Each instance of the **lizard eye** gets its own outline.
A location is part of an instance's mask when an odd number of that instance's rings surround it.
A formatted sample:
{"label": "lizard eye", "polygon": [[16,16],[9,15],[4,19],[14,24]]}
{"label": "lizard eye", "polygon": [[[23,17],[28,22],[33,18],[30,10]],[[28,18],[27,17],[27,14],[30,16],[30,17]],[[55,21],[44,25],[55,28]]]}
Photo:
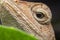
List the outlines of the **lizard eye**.
{"label": "lizard eye", "polygon": [[42,23],[46,23],[49,18],[47,14],[48,13],[42,12],[44,11],[36,12],[37,11],[33,12],[33,17],[38,21]]}
{"label": "lizard eye", "polygon": [[[50,9],[45,5],[45,7],[44,8],[42,7],[42,8],[40,8],[41,7],[41,5],[37,5],[32,7],[32,11],[33,13],[32,14],[33,14],[33,16],[38,22],[40,22],[40,23],[46,23],[49,22],[51,20],[51,12]],[[45,8],[45,9],[44,9]]]}
{"label": "lizard eye", "polygon": [[40,19],[44,18],[46,16],[41,12],[34,12],[36,13],[36,17]]}

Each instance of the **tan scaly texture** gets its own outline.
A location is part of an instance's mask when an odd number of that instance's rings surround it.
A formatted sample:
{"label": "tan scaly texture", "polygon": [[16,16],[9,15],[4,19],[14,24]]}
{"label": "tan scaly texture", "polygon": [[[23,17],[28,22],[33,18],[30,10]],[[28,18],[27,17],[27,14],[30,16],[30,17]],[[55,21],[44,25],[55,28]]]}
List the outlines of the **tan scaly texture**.
{"label": "tan scaly texture", "polygon": [[53,29],[51,23],[51,19],[52,17],[51,12],[48,6],[42,3],[26,2],[27,1],[14,0],[2,0],[1,4],[2,3],[5,9],[6,8],[10,13],[17,21],[20,25],[22,29],[26,32],[30,34],[33,34],[36,38],[37,36],[38,40],[55,40],[55,37]]}

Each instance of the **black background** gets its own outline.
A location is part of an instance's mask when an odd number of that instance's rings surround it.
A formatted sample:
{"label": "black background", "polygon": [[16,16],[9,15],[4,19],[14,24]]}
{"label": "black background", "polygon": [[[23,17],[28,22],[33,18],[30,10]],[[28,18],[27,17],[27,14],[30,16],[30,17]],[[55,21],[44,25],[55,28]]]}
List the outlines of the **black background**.
{"label": "black background", "polygon": [[[58,0],[25,0],[27,1],[31,2],[29,1],[34,2],[41,2],[47,4],[50,8],[52,12],[53,17],[52,20],[52,24],[55,32],[56,38],[58,40],[60,40],[60,1]],[[1,21],[0,23],[1,25]]]}

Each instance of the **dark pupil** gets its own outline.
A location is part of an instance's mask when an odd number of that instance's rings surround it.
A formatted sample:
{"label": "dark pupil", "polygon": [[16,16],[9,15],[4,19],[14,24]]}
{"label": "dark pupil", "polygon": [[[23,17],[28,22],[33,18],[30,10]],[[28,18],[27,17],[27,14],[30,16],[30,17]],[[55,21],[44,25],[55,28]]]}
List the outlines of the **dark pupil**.
{"label": "dark pupil", "polygon": [[41,12],[36,12],[37,19],[38,18],[43,18],[44,16],[45,15]]}

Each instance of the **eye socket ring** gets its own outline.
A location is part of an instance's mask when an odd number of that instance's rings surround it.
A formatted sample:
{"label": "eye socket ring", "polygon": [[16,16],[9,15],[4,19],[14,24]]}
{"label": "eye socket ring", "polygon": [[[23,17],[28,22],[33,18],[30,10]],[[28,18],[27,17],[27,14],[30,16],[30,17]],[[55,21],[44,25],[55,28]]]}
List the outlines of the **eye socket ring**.
{"label": "eye socket ring", "polygon": [[51,21],[52,15],[50,10],[48,6],[42,3],[38,4],[36,4],[31,7],[31,10],[33,14],[32,15],[38,22],[42,23],[46,23]]}
{"label": "eye socket ring", "polygon": [[46,11],[42,9],[39,10],[41,11],[33,11],[33,15],[34,17],[38,22],[45,23],[49,22],[51,20],[51,16],[48,15],[50,14]]}
{"label": "eye socket ring", "polygon": [[34,12],[34,16],[37,21],[41,21],[42,22],[46,21],[47,17],[48,18],[45,12],[43,11],[39,11],[41,12]]}

